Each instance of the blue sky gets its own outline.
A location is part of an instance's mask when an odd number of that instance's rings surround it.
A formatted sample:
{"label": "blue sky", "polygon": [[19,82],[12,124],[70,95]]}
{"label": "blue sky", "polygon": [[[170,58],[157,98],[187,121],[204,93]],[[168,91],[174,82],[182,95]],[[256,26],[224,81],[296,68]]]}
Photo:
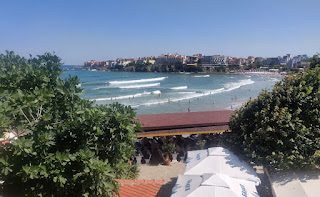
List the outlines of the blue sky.
{"label": "blue sky", "polygon": [[268,57],[282,55],[287,53],[312,55],[320,51],[320,17],[319,12],[320,0],[186,0],[140,0],[86,1],[56,0],[28,1],[0,0],[0,53],[4,53],[4,50],[12,50],[19,54],[24,56],[41,54],[45,52],[54,52],[60,56],[65,64],[81,64],[88,60],[105,60],[120,57],[135,58],[145,56],[156,56],[166,53],[176,53],[188,55],[199,53],[210,55],[219,54],[239,57],[256,56]]}

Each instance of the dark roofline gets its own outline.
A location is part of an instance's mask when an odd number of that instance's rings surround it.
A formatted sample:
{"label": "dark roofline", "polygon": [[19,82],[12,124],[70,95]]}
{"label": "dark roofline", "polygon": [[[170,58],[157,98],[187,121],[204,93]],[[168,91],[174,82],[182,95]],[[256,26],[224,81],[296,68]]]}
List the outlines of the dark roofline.
{"label": "dark roofline", "polygon": [[145,131],[153,131],[164,130],[177,129],[196,128],[216,126],[221,126],[228,125],[229,121],[232,111],[228,110],[223,111],[211,111],[197,112],[177,113],[157,114],[139,115],[137,116],[141,123],[143,124],[142,129]]}

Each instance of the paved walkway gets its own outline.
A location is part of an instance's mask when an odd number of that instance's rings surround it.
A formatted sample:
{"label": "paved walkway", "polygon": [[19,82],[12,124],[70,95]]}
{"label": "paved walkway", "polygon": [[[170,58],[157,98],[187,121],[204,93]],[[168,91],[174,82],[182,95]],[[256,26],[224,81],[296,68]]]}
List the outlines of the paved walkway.
{"label": "paved walkway", "polygon": [[167,197],[171,196],[172,189],[174,186],[176,182],[178,175],[184,173],[186,166],[186,164],[181,162],[174,162],[176,163],[171,163],[171,166],[159,165],[155,166],[145,165],[140,165],[139,167],[140,171],[139,176],[137,179],[141,179],[152,180],[152,179],[159,180],[163,180],[165,181],[159,192],[157,196],[162,197]]}
{"label": "paved walkway", "polygon": [[294,171],[286,172],[270,173],[270,178],[272,183],[272,187],[275,195],[275,197],[288,197],[286,196],[295,197],[319,197],[320,195],[320,170],[316,170],[314,171],[310,171],[298,172]]}

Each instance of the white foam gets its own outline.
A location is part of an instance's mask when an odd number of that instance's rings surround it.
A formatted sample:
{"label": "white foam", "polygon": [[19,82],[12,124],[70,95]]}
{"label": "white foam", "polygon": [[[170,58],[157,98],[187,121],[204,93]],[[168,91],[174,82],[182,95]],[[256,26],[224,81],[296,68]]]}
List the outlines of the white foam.
{"label": "white foam", "polygon": [[77,84],[76,87],[79,88],[81,87],[81,84]]}
{"label": "white foam", "polygon": [[161,91],[159,90],[154,90],[156,91],[152,91],[152,94],[161,94]]}
{"label": "white foam", "polygon": [[180,86],[178,87],[173,87],[169,89],[176,90],[187,89],[187,86]]}
{"label": "white foam", "polygon": [[197,75],[193,77],[199,78],[202,77],[210,77],[210,75]]}
{"label": "white foam", "polygon": [[100,98],[92,99],[89,100],[93,101],[100,101],[115,100],[127,99],[131,98],[140,97],[145,95],[149,95],[153,93],[150,92],[144,92],[142,93],[138,93],[133,95],[129,95],[114,97]]}
{"label": "white foam", "polygon": [[111,81],[106,83],[113,84],[124,84],[139,83],[152,82],[156,81],[160,81],[165,79],[169,77],[160,77],[156,78],[144,79],[135,80],[119,81]]}
{"label": "white foam", "polygon": [[197,92],[175,92],[175,94],[188,94],[195,93]]}
{"label": "white foam", "polygon": [[[197,98],[205,96],[217,94],[225,92],[228,92],[239,88],[243,86],[255,83],[253,80],[249,79],[244,79],[246,80],[241,80],[237,82],[232,82],[224,85],[224,87],[222,88],[211,90],[207,90],[204,92],[198,92],[200,93],[194,92],[178,92],[181,93],[187,93],[187,95],[179,98],[176,98],[170,99],[170,102],[175,102]],[[146,103],[133,106],[133,107],[146,106],[160,104],[168,103],[168,101],[167,99],[164,99],[160,100],[152,102],[148,102]]]}
{"label": "white foam", "polygon": [[270,78],[271,81],[276,81],[274,82],[280,81],[280,79],[274,78]]}
{"label": "white foam", "polygon": [[227,84],[224,85],[225,89],[226,87],[225,92],[234,90],[240,88],[242,86],[243,86],[255,83],[253,80],[249,79],[243,79],[245,80],[241,80],[237,82],[231,82]]}
{"label": "white foam", "polygon": [[118,88],[126,89],[131,88],[140,88],[151,87],[158,86],[161,84],[159,83],[154,83],[150,84],[144,84],[138,85],[120,86]]}
{"label": "white foam", "polygon": [[101,89],[105,89],[109,87],[110,86],[99,86],[95,88],[92,89],[96,90]]}

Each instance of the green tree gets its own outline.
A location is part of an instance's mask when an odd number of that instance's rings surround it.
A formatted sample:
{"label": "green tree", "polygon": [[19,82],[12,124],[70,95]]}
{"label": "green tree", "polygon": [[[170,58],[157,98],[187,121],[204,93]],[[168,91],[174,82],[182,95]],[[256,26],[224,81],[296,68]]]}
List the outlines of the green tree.
{"label": "green tree", "polygon": [[225,72],[226,70],[225,66],[217,66],[213,68],[216,70],[214,71],[219,72]]}
{"label": "green tree", "polygon": [[315,55],[310,59],[310,67],[311,69],[316,67],[320,67],[320,61],[319,54]]}
{"label": "green tree", "polygon": [[232,132],[224,134],[224,141],[232,147],[240,151],[254,161],[266,165],[282,169],[295,168],[311,167],[319,164],[320,159],[319,155],[320,145],[320,118],[319,120],[320,112],[320,69],[316,68],[313,70],[309,70],[305,72],[285,77],[281,82],[276,83],[271,93],[265,90],[260,93],[257,99],[251,99],[232,114],[229,125]]}
{"label": "green tree", "polygon": [[276,65],[275,61],[272,60],[269,65],[272,69],[273,67],[274,66]]}
{"label": "green tree", "polygon": [[70,77],[61,80],[60,75],[64,71],[61,67],[61,60],[55,55],[49,53],[27,59],[20,57],[12,52],[0,55],[0,133],[15,131],[20,136],[10,144],[5,144],[0,150],[0,179],[4,181],[4,189],[9,196],[111,196],[117,191],[118,185],[114,178],[126,178],[136,175],[131,171],[136,168],[128,163],[128,159],[134,152],[133,146],[136,139],[135,131],[139,129],[139,124],[134,123],[135,113],[130,107],[117,104],[106,106],[97,106],[92,102],[82,99],[77,95],[83,91],[77,87],[79,83],[78,77]]}

